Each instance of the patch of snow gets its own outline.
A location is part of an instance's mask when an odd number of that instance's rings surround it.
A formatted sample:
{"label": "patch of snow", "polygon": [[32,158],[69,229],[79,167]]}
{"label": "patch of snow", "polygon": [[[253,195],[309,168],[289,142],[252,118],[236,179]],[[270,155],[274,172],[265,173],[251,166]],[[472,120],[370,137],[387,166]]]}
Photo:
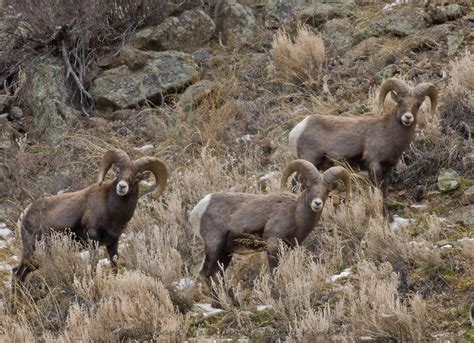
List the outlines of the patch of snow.
{"label": "patch of snow", "polygon": [[402,0],[395,0],[394,2],[387,4],[384,5],[383,10],[391,10],[395,7],[405,2]]}
{"label": "patch of snow", "polygon": [[397,215],[395,215],[393,216],[393,220],[390,224],[390,229],[394,231],[398,231],[402,228],[407,226],[414,221],[413,219],[409,219],[401,217]]}
{"label": "patch of snow", "polygon": [[89,259],[90,257],[90,252],[86,250],[87,251],[83,251],[79,253],[79,256],[83,259]]}
{"label": "patch of snow", "polygon": [[276,178],[278,176],[278,172],[274,171],[273,171],[265,174],[259,178],[259,182],[262,183],[269,180]]}
{"label": "patch of snow", "polygon": [[236,142],[250,142],[253,138],[254,136],[255,138],[255,135],[247,134],[243,136],[236,139]]}
{"label": "patch of snow", "polygon": [[13,233],[12,230],[8,229],[5,225],[4,227],[0,228],[0,238],[4,238],[2,239],[7,240],[14,238],[12,236]]}
{"label": "patch of snow", "polygon": [[133,150],[138,151],[140,151],[145,152],[149,150],[154,149],[154,145],[150,144],[147,144],[137,148],[133,148]]}
{"label": "patch of snow", "polygon": [[0,249],[5,249],[7,246],[8,248],[8,246],[7,242],[2,240],[1,242],[0,240]]}
{"label": "patch of snow", "polygon": [[351,269],[352,268],[347,268],[339,274],[334,275],[330,277],[331,282],[336,282],[337,280],[349,277],[352,274]]}
{"label": "patch of snow", "polygon": [[462,243],[469,242],[474,242],[474,238],[466,237],[463,238],[458,240],[458,242]]}
{"label": "patch of snow", "polygon": [[423,204],[414,204],[409,207],[411,208],[416,209],[420,209],[428,207],[427,206]]}
{"label": "patch of snow", "polygon": [[173,283],[173,285],[177,288],[175,289],[181,290],[194,286],[196,283],[196,279],[192,277],[184,277],[186,278],[182,278],[176,282]]}
{"label": "patch of snow", "polygon": [[274,307],[271,305],[257,305],[256,309],[259,313],[259,311],[264,311],[268,309],[272,309]]}
{"label": "patch of snow", "polygon": [[21,261],[20,260],[20,258],[18,256],[14,255],[10,257],[12,258],[11,259],[17,262]]}
{"label": "patch of snow", "polygon": [[0,270],[2,271],[6,271],[10,272],[13,268],[10,264],[2,262],[0,262]]}
{"label": "patch of snow", "polygon": [[107,258],[102,258],[104,259],[100,259],[97,264],[97,265],[102,267],[103,266],[109,266],[110,264],[110,260]]}
{"label": "patch of snow", "polygon": [[371,341],[376,340],[372,337],[368,336],[363,336],[359,337],[359,340],[362,341]]}
{"label": "patch of snow", "polygon": [[222,312],[225,312],[221,309],[213,308],[210,304],[204,303],[198,303],[194,305],[196,306],[203,311],[204,318],[205,317],[212,316]]}
{"label": "patch of snow", "polygon": [[442,246],[441,245],[441,249],[446,249],[453,248],[453,245],[449,244],[447,244]]}
{"label": "patch of snow", "polygon": [[6,223],[2,222],[0,222],[0,229],[7,228],[7,227]]}

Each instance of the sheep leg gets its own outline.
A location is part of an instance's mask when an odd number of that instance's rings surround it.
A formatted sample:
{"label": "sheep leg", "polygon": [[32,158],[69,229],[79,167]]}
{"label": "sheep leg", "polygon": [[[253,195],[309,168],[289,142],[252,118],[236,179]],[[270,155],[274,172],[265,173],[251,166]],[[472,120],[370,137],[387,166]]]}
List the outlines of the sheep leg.
{"label": "sheep leg", "polygon": [[212,285],[212,281],[217,282],[219,276],[223,277],[223,273],[230,263],[232,258],[232,254],[225,250],[225,247],[229,233],[226,233],[225,236],[221,236],[220,239],[216,239],[217,243],[212,245],[206,244],[205,251],[205,256],[202,269],[201,274],[205,279],[207,284],[210,291],[210,295],[212,299],[212,306],[219,307],[218,297]]}
{"label": "sheep leg", "polygon": [[87,244],[89,253],[89,257],[91,265],[91,270],[93,274],[95,274],[97,267],[97,266],[99,259],[99,250],[98,252],[99,246],[99,241],[94,240],[92,239],[88,239]]}
{"label": "sheep leg", "polygon": [[278,266],[279,262],[279,242],[277,238],[273,237],[267,240],[268,243],[267,252],[268,265],[270,274],[272,274],[275,268]]}
{"label": "sheep leg", "polygon": [[116,262],[119,256],[118,253],[118,239],[106,246],[107,251],[112,268],[112,272],[115,274],[117,273],[118,267],[117,269],[117,264]]}
{"label": "sheep leg", "polygon": [[383,172],[382,174],[382,169],[379,163],[375,162],[370,163],[370,164],[368,169],[370,178],[375,184],[375,186],[381,189],[382,183],[382,178]]}

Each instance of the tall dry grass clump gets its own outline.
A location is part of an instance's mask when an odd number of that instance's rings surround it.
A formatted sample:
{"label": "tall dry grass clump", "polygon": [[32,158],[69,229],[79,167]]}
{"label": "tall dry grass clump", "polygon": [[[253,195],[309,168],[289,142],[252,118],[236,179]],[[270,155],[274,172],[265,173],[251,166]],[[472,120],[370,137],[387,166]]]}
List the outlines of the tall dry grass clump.
{"label": "tall dry grass clump", "polygon": [[462,55],[450,63],[451,71],[451,78],[448,85],[448,89],[452,95],[457,96],[460,101],[467,107],[474,108],[474,55],[470,51],[466,50]]}
{"label": "tall dry grass clump", "polygon": [[306,25],[298,25],[294,42],[286,30],[282,29],[275,34],[272,44],[272,58],[276,76],[285,81],[298,84],[319,84],[321,77],[321,71],[322,65],[325,59],[325,47],[322,38],[316,34]]}

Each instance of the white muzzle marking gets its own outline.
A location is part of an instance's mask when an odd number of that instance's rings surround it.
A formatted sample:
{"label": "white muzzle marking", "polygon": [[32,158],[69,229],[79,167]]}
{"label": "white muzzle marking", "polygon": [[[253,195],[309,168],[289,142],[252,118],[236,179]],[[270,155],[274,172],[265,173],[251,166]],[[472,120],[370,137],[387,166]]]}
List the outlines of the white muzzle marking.
{"label": "white muzzle marking", "polygon": [[324,203],[323,203],[322,199],[318,197],[318,198],[313,199],[311,203],[311,208],[313,212],[320,212],[322,210],[323,206]]}
{"label": "white muzzle marking", "polygon": [[414,117],[412,113],[411,112],[407,112],[403,114],[401,118],[402,124],[405,126],[410,126],[412,125],[414,121]]}
{"label": "white muzzle marking", "polygon": [[127,182],[123,180],[120,180],[116,187],[116,191],[119,196],[123,196],[127,194],[129,190],[129,186]]}

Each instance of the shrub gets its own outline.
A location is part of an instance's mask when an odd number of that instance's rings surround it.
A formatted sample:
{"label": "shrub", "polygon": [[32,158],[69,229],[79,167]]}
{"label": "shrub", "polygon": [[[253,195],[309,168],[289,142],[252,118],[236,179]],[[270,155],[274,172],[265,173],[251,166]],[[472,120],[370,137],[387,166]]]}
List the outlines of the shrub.
{"label": "shrub", "polygon": [[284,81],[300,84],[319,84],[321,76],[321,68],[325,58],[325,50],[324,43],[321,37],[313,33],[310,28],[304,25],[300,25],[297,29],[296,36],[293,42],[287,31],[283,29],[277,32],[274,37],[272,44],[272,57],[276,75]]}

